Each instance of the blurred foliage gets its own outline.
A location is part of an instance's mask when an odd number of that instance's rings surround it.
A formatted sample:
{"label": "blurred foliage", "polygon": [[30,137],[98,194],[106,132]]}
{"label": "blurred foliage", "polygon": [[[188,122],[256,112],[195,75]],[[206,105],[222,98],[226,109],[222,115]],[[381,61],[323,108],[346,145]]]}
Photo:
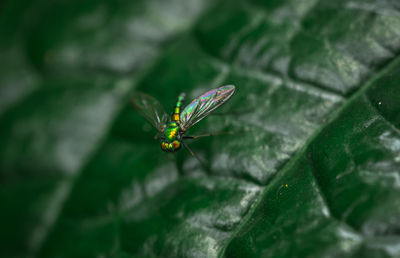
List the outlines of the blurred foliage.
{"label": "blurred foliage", "polygon": [[[319,1],[315,0],[229,1],[193,0],[87,1],[9,0],[1,3],[0,16],[0,197],[0,248],[2,257],[159,257],[340,257],[400,257],[400,58],[400,3],[396,0],[359,0]],[[237,93],[220,111],[238,111],[236,115],[211,116],[194,127],[192,133],[232,131],[236,134],[196,140],[189,146],[208,163],[203,167],[185,151],[180,151],[173,160],[160,150],[150,126],[129,106],[129,97],[137,89],[157,97],[168,111],[172,108],[178,94],[184,90],[193,98],[204,91],[229,83],[237,86]]]}

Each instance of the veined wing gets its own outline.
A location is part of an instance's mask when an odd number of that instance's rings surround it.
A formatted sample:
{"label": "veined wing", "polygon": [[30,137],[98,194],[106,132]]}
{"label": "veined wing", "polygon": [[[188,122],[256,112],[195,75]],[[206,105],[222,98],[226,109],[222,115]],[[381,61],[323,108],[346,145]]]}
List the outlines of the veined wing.
{"label": "veined wing", "polygon": [[153,97],[147,94],[139,92],[136,92],[134,96],[131,98],[131,102],[136,111],[141,115],[156,128],[159,132],[163,132],[168,121],[168,116],[164,110],[161,104]]}
{"label": "veined wing", "polygon": [[231,85],[226,85],[228,86],[223,86],[216,89],[211,90],[205,93],[199,97],[193,100],[190,104],[186,106],[184,110],[181,112],[180,117],[181,124],[180,125],[181,129],[185,131],[208,115],[217,108],[223,104],[234,94],[235,90],[235,86]]}

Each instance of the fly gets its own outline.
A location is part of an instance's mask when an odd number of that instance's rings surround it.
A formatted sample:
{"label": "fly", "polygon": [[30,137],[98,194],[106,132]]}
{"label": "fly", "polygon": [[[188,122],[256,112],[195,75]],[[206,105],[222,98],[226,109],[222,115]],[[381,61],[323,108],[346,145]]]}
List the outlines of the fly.
{"label": "fly", "polygon": [[191,155],[196,156],[185,143],[184,139],[194,139],[202,137],[211,136],[212,134],[193,136],[185,136],[186,131],[207,116],[231,98],[235,91],[235,86],[231,85],[227,85],[208,91],[197,98],[196,98],[182,110],[185,99],[185,94],[181,93],[178,98],[171,116],[168,116],[161,104],[153,97],[144,93],[138,92],[131,99],[132,104],[136,111],[141,115],[157,129],[158,133],[156,139],[160,140],[161,149],[166,152],[175,152],[181,149],[182,145],[190,151]]}

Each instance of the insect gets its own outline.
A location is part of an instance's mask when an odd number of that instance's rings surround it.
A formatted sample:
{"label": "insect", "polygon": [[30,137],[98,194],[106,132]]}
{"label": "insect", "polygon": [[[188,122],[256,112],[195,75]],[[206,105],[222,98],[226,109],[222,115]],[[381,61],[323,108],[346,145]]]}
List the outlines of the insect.
{"label": "insect", "polygon": [[158,130],[158,134],[154,137],[160,141],[161,149],[166,152],[175,152],[181,149],[182,145],[189,150],[192,156],[196,156],[185,143],[184,139],[194,139],[202,137],[211,136],[212,134],[193,136],[186,136],[185,134],[190,127],[191,127],[207,116],[231,98],[235,91],[235,86],[231,85],[227,85],[208,91],[197,98],[196,98],[181,111],[185,100],[185,94],[181,93],[179,96],[171,116],[168,116],[161,104],[153,97],[144,93],[137,92],[131,99],[132,104],[136,111],[140,114]]}

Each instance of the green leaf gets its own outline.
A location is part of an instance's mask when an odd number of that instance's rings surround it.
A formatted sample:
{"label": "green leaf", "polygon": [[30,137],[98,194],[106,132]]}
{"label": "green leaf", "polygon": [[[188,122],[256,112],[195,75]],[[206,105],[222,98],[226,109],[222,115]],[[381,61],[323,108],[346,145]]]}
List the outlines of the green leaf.
{"label": "green leaf", "polygon": [[[400,5],[395,1],[364,0],[348,1],[285,0],[281,1],[203,1],[197,0],[87,1],[83,2],[36,0],[32,1],[5,1],[0,12],[0,55],[4,65],[0,69],[0,249],[4,257],[110,257],[294,257],[400,257],[400,58]],[[202,165],[184,150],[171,157],[162,152],[153,138],[155,131],[130,107],[129,98],[137,89],[157,98],[170,113],[179,92],[186,91],[190,99],[208,90],[225,84],[236,84],[236,94],[217,112],[228,113],[223,116],[210,116],[194,127],[188,134],[231,131],[234,135],[224,135],[196,140],[189,145],[207,164]]]}

